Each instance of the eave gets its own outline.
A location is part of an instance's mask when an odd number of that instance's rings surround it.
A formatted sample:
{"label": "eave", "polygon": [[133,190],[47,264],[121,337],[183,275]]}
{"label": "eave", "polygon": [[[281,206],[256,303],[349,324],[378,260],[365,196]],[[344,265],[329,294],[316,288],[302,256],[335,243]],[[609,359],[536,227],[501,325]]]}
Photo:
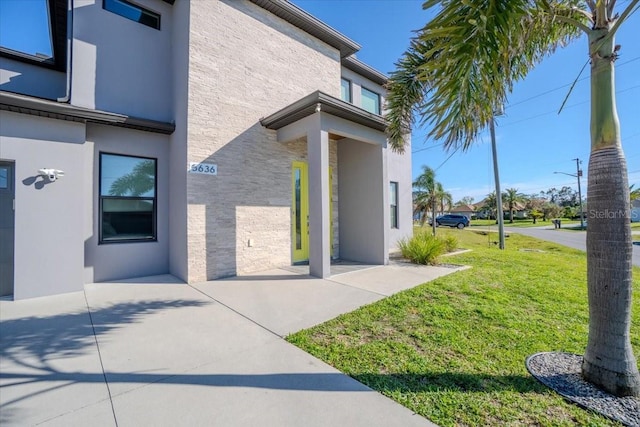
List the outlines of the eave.
{"label": "eave", "polygon": [[0,91],[0,110],[8,111],[37,116],[84,123],[96,123],[163,134],[172,134],[175,130],[175,124],[109,112],[85,108],[57,102],[4,91]]}
{"label": "eave", "polygon": [[360,45],[329,26],[300,8],[285,0],[249,0],[255,4],[281,18],[311,35],[333,47],[339,50],[342,58],[346,57],[360,50]]}
{"label": "eave", "polygon": [[363,76],[372,81],[380,85],[384,86],[388,80],[388,76],[352,56],[342,58],[342,65],[346,68],[358,74]]}
{"label": "eave", "polygon": [[385,132],[387,125],[387,121],[384,117],[371,113],[352,104],[331,96],[320,91],[317,91],[260,120],[261,125],[269,129],[276,130],[302,119],[313,114],[318,111],[333,115],[378,131]]}

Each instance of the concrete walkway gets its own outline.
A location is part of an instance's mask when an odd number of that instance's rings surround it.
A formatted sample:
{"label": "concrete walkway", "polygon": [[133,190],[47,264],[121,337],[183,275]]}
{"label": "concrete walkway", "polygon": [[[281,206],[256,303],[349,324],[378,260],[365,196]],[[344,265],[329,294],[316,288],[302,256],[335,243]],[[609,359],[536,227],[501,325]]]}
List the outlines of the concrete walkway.
{"label": "concrete walkway", "polygon": [[430,422],[288,343],[281,336],[309,327],[397,292],[450,273],[455,269],[392,264],[347,273],[324,280],[302,276],[286,270],[275,270],[256,275],[203,283],[192,286],[181,283],[171,276],[159,276],[135,281],[86,285],[84,292],[22,301],[0,301],[0,425],[97,426],[434,426]]}

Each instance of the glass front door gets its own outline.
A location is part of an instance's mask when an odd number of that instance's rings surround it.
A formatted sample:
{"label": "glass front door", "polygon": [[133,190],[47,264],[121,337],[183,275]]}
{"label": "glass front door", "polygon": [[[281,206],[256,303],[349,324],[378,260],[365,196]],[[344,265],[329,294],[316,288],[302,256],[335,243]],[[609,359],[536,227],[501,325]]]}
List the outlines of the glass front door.
{"label": "glass front door", "polygon": [[[308,187],[308,165],[304,162],[293,162],[292,173],[292,231],[293,263],[307,261],[309,257],[309,210]],[[333,257],[333,205],[332,200],[333,186],[332,171],[329,167],[329,198],[330,238],[331,254]]]}
{"label": "glass front door", "polygon": [[302,162],[293,162],[292,175],[292,225],[293,262],[299,262],[308,260],[309,256],[309,245],[308,222],[309,217],[308,198],[308,171],[307,164]]}

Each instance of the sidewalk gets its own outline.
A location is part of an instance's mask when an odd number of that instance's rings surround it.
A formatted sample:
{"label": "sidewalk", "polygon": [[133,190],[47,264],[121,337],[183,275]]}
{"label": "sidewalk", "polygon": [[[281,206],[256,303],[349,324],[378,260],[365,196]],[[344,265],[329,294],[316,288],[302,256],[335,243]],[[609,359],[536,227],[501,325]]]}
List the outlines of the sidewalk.
{"label": "sidewalk", "polygon": [[282,337],[292,332],[309,327],[387,296],[455,271],[449,268],[390,264],[338,275],[326,280],[312,278],[281,269],[255,275],[203,283],[192,286],[180,283],[171,276],[161,276],[123,283],[88,284],[83,292],[22,301],[0,301],[0,425],[100,426],[434,426],[430,422],[286,342]]}

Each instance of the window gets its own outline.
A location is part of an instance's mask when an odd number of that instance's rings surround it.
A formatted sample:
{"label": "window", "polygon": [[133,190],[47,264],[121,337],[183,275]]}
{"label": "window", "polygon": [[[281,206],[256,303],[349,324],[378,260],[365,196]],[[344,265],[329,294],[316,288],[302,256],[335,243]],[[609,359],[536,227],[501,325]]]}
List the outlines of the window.
{"label": "window", "polygon": [[361,96],[361,107],[366,110],[372,113],[380,115],[380,95],[372,91],[362,87]]}
{"label": "window", "polygon": [[0,189],[8,189],[9,187],[9,168],[4,166],[0,166]]}
{"label": "window", "polygon": [[57,0],[0,0],[0,55],[13,59],[63,71],[66,67],[67,17],[67,1]]}
{"label": "window", "polygon": [[390,205],[390,220],[391,228],[395,228],[395,229],[399,228],[398,219],[398,182],[390,182],[390,189],[389,193]]}
{"label": "window", "polygon": [[100,191],[99,207],[100,217],[100,243],[143,241],[156,241],[156,178],[157,172],[156,159],[137,157],[104,153],[100,153]]}
{"label": "window", "polygon": [[137,22],[155,29],[160,29],[160,15],[156,13],[124,0],[103,0],[103,8],[106,10],[131,20]]}
{"label": "window", "polygon": [[341,99],[344,101],[348,102],[352,102],[351,91],[351,83],[349,80],[342,78],[341,81]]}

